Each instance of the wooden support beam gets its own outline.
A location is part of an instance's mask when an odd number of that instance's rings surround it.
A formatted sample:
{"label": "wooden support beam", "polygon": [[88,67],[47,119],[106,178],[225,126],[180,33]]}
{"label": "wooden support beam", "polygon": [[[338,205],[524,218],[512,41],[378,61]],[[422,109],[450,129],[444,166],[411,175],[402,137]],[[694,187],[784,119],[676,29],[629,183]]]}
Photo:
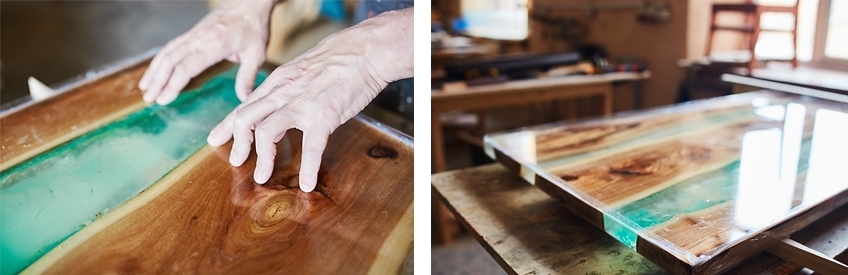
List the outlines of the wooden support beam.
{"label": "wooden support beam", "polygon": [[767,251],[773,254],[811,269],[821,274],[829,275],[848,274],[848,266],[802,244],[787,238],[776,244]]}

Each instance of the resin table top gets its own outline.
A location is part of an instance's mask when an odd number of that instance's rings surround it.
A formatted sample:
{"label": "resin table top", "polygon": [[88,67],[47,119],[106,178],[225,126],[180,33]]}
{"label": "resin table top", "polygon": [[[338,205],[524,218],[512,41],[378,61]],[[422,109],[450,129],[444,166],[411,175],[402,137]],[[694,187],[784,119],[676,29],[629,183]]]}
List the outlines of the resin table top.
{"label": "resin table top", "polygon": [[[666,274],[661,268],[565,208],[555,199],[525,181],[498,163],[446,172],[433,175],[431,181],[435,192],[460,222],[501,266],[508,274]],[[848,233],[848,215],[841,214],[848,210],[847,204],[792,235],[793,239],[832,258],[838,255],[848,256]],[[791,274],[799,269],[799,265],[782,259],[767,252],[762,252],[729,270],[726,274]]]}
{"label": "resin table top", "polygon": [[648,111],[627,113],[611,118],[544,125],[485,136],[486,153],[523,178],[559,200],[576,213],[671,273],[715,273],[726,269],[769,246],[848,201],[848,178],[844,158],[848,153],[848,103],[828,101],[776,92],[763,91],[701,101]]}
{"label": "resin table top", "polygon": [[27,273],[191,273],[340,272],[397,272],[412,246],[412,139],[362,116],[343,124],[330,138],[319,175],[319,185],[314,193],[302,193],[297,186],[302,134],[292,129],[278,144],[277,167],[268,184],[259,186],[252,181],[253,157],[243,167],[230,167],[227,158],[229,144],[216,149],[205,145],[205,137],[211,127],[239,103],[234,94],[234,69],[219,75],[224,68],[216,67],[199,78],[170,106],[144,106],[136,85],[147,64],[139,64],[62,94],[0,117],[0,143],[3,149],[0,177],[0,247],[0,274]]}

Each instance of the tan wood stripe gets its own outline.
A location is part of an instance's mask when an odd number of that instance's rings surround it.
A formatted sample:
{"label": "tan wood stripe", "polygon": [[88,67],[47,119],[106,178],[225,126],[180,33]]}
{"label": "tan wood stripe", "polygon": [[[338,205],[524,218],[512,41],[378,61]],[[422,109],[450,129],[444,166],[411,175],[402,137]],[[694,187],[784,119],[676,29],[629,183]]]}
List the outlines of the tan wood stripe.
{"label": "tan wood stripe", "polygon": [[147,191],[82,230],[30,267],[27,272],[55,274],[143,272],[160,273],[221,273],[312,272],[325,273],[397,270],[404,257],[392,254],[398,251],[407,251],[411,241],[412,169],[413,148],[410,143],[357,119],[344,124],[331,136],[319,176],[319,185],[315,192],[305,194],[297,187],[302,134],[295,130],[289,131],[279,145],[277,168],[268,184],[263,186],[253,183],[254,156],[243,167],[233,168],[228,163],[229,144],[220,148],[204,148]]}

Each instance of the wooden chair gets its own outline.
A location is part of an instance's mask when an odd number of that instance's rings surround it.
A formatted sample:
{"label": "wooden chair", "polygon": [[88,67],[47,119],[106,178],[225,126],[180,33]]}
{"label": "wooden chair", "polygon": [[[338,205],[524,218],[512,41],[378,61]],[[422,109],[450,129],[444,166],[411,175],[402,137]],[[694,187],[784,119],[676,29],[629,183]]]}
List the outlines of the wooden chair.
{"label": "wooden chair", "polygon": [[[751,58],[748,63],[748,69],[752,70],[756,63],[757,59],[754,51],[756,43],[762,30],[760,27],[760,20],[762,13],[769,12],[790,13],[794,16],[795,25],[793,29],[789,31],[785,30],[774,30],[768,29],[765,31],[787,32],[791,33],[793,48],[792,59],[782,61],[790,61],[793,67],[797,67],[797,51],[796,32],[798,25],[798,1],[796,0],[794,6],[766,6],[757,4],[754,0],[747,3],[731,4],[713,4],[710,25],[710,33],[707,40],[706,55],[710,56],[713,37],[717,30],[735,31],[744,33],[748,44],[748,51],[750,52]],[[718,12],[736,12],[746,14],[746,25],[742,26],[724,26],[716,25],[716,20]],[[764,61],[773,61],[771,60],[761,60]]]}

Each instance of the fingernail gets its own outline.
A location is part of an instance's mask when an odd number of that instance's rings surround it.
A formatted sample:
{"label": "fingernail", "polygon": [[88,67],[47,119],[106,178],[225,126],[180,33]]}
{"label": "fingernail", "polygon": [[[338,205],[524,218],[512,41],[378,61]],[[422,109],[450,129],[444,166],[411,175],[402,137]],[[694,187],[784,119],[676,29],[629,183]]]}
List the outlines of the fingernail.
{"label": "fingernail", "polygon": [[242,164],[237,161],[241,159],[240,153],[234,151],[232,152],[231,152],[229,160],[232,166],[236,166],[237,167],[241,165]]}
{"label": "fingernail", "polygon": [[207,143],[210,145],[214,146],[218,146],[221,144],[218,144],[217,132],[217,128],[215,128],[208,134],[207,139]]}
{"label": "fingernail", "polygon": [[254,180],[259,184],[264,184],[268,179],[265,172],[260,170],[261,169],[256,169],[254,175]]}
{"label": "fingernail", "polygon": [[301,190],[308,193],[313,191],[315,187],[315,185],[312,185],[310,186],[306,184],[301,184],[300,186]]}

